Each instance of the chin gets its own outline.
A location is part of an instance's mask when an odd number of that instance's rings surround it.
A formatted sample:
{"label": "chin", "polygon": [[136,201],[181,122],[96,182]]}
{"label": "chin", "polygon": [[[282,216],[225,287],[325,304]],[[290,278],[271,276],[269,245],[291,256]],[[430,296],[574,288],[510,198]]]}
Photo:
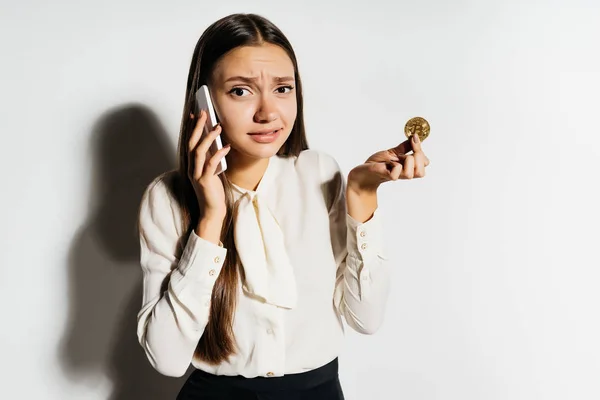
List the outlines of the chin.
{"label": "chin", "polygon": [[281,145],[270,144],[268,145],[254,146],[250,146],[243,151],[250,156],[257,158],[269,158],[277,154],[281,146]]}

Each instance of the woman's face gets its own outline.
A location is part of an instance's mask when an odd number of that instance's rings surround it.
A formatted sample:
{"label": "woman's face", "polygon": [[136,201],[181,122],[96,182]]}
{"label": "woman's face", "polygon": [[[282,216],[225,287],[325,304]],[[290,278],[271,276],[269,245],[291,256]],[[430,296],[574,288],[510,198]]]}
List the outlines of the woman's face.
{"label": "woman's face", "polygon": [[289,136],[297,115],[297,106],[293,63],[284,50],[278,46],[269,44],[258,46],[246,46],[237,48],[224,55],[216,65],[211,79],[210,90],[215,109],[222,126],[224,139],[231,144],[232,151],[251,158],[266,158],[274,156]]}

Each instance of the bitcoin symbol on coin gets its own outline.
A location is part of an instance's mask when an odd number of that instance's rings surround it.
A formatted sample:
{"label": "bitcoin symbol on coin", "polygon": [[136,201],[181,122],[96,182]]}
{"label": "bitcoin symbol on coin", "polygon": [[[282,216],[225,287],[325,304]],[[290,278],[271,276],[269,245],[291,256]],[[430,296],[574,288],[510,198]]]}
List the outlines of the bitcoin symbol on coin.
{"label": "bitcoin symbol on coin", "polygon": [[425,140],[429,136],[430,130],[430,126],[428,122],[424,118],[420,117],[414,117],[407,121],[404,129],[406,137],[410,139],[413,134],[417,134],[421,142]]}

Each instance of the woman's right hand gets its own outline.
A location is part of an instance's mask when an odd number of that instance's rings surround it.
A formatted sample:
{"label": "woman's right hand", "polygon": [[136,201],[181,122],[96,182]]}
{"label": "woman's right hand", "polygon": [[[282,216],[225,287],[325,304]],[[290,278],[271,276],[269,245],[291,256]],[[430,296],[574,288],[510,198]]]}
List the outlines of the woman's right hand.
{"label": "woman's right hand", "polygon": [[[215,172],[222,158],[226,156],[230,149],[230,145],[226,145],[211,157],[208,151],[212,143],[221,132],[222,129],[219,123],[206,137],[202,137],[207,117],[206,111],[202,111],[197,119],[196,125],[188,143],[188,176],[191,181],[200,205],[204,205],[201,213],[206,219],[219,218],[224,219],[227,211],[223,184],[220,178]],[[196,119],[192,113],[191,118]]]}

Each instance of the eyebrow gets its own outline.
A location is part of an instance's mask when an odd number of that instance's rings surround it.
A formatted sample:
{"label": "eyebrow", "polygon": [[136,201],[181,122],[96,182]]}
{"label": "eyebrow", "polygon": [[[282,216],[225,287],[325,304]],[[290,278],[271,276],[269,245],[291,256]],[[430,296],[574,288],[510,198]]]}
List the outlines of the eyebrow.
{"label": "eyebrow", "polygon": [[[234,76],[229,78],[224,82],[227,83],[231,81],[240,81],[248,83],[252,83],[256,82],[259,78],[254,77]],[[294,78],[290,76],[284,76],[282,77],[274,77],[273,80],[274,81],[279,83],[284,82],[294,81]]]}

